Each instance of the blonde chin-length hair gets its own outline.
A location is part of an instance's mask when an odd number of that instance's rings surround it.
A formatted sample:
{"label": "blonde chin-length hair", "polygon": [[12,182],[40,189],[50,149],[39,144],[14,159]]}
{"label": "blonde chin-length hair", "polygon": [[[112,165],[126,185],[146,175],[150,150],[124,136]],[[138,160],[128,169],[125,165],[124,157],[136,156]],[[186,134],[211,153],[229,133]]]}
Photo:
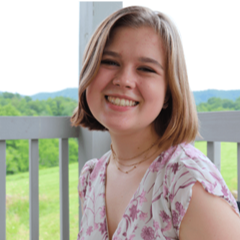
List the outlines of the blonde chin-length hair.
{"label": "blonde chin-length hair", "polygon": [[164,150],[168,149],[171,146],[175,146],[183,142],[188,143],[193,141],[198,133],[198,120],[195,103],[191,92],[190,92],[186,67],[182,44],[176,27],[168,17],[160,12],[156,12],[144,7],[136,6],[131,6],[119,10],[112,14],[101,23],[91,38],[84,53],[82,70],[80,75],[79,88],[79,100],[78,105],[71,119],[72,125],[86,127],[91,130],[107,130],[104,126],[95,119],[88,106],[86,99],[86,89],[97,74],[101,61],[104,48],[111,37],[112,32],[119,27],[127,27],[138,28],[143,26],[152,27],[161,38],[165,49],[166,67],[165,71],[166,75],[167,87],[166,100],[163,108],[154,122],[155,129],[160,138],[159,146]]}

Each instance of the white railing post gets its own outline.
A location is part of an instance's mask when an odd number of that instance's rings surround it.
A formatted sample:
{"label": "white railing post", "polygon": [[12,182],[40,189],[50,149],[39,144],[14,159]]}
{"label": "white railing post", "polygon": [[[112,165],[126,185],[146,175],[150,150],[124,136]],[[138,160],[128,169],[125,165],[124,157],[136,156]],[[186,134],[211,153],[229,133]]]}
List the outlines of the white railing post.
{"label": "white railing post", "polygon": [[29,141],[29,196],[30,220],[29,218],[30,226],[30,240],[38,240],[39,238],[39,176],[38,166],[39,164],[39,154],[38,143],[38,139],[32,139],[30,140]]}
{"label": "white railing post", "polygon": [[85,50],[85,48],[90,38],[93,31],[93,3],[91,2],[80,2],[79,5],[79,76],[82,68],[82,66],[83,54]]}
{"label": "white railing post", "polygon": [[63,240],[69,240],[69,186],[68,167],[68,161],[69,163],[68,156],[68,139],[59,139],[59,163],[60,191],[60,239]]}
{"label": "white railing post", "polygon": [[110,134],[107,132],[95,131],[92,133],[93,135],[92,149],[93,157],[99,158],[105,153],[110,150],[111,141]]}
{"label": "white railing post", "polygon": [[208,140],[207,145],[207,155],[209,159],[213,162],[220,172],[221,170],[221,143],[219,142],[209,142]]}
{"label": "white railing post", "polygon": [[[91,132],[88,130],[83,128],[79,128],[78,148],[78,169],[79,175],[77,176],[80,176],[81,171],[86,161],[91,159],[93,157],[92,154],[92,136],[93,138],[92,132]],[[80,198],[78,198],[79,206],[79,231],[80,229],[80,222],[82,217],[81,204]]]}
{"label": "white railing post", "polygon": [[[94,31],[97,27],[105,18],[118,9],[122,8],[123,3],[119,1],[120,2],[80,2],[79,5],[79,64],[79,75],[80,75],[82,64],[83,54],[85,50],[86,45],[90,39]],[[87,134],[86,130],[80,130],[79,143],[79,175],[83,166],[86,161],[93,157],[98,157],[92,154],[96,152],[99,153],[98,149],[95,150],[93,147],[96,146],[96,141],[93,141],[93,135],[96,134],[92,132]],[[80,229],[81,209],[81,204],[79,199],[79,227]],[[83,141],[84,138],[84,143]]]}
{"label": "white railing post", "polygon": [[6,238],[6,141],[4,140],[0,140],[0,193],[1,191],[0,196],[0,238],[1,240],[5,240]]}
{"label": "white railing post", "polygon": [[86,45],[90,39],[90,38],[97,27],[105,18],[115,11],[116,11],[121,8],[123,3],[121,2],[88,2],[84,1],[86,2],[80,2],[79,5],[79,59],[79,76],[81,70],[83,55]]}
{"label": "white railing post", "polygon": [[238,142],[237,145],[237,169],[238,167],[237,172],[237,184],[238,182],[237,186],[237,190],[238,196],[237,198],[239,202],[240,200],[240,142]]}

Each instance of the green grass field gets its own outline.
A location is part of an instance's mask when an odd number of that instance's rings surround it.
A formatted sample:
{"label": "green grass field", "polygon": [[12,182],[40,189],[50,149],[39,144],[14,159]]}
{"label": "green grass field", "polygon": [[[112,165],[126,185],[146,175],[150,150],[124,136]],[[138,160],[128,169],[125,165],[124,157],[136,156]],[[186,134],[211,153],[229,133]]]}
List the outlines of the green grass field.
{"label": "green grass field", "polygon": [[[7,240],[25,240],[29,239],[29,173],[20,173],[19,174],[7,176],[7,184],[6,188],[7,194]],[[39,221],[40,227],[40,240],[53,239],[60,239],[59,201],[59,170],[58,166],[53,168],[39,170],[39,193],[40,217]],[[230,190],[237,190],[237,143],[221,143],[221,172]],[[69,193],[70,229],[70,240],[77,240],[78,228],[78,195],[77,191],[78,177],[78,163],[69,164]],[[194,145],[206,155],[206,142],[196,142]]]}
{"label": "green grass field", "polygon": [[[221,173],[227,185],[231,191],[237,190],[237,143],[222,142],[221,145]],[[205,142],[195,142],[195,147],[202,151],[206,156],[207,153],[207,143]]]}
{"label": "green grass field", "polygon": [[[29,173],[19,173],[19,174],[7,176],[7,184],[6,188],[7,196],[7,239],[25,240],[29,238]],[[54,167],[52,168],[39,170],[39,213],[40,211],[39,228],[40,240],[47,239],[60,239],[60,224],[59,207],[60,209],[59,200],[59,167]],[[78,163],[73,163],[69,165],[69,195],[70,227],[70,239],[77,239],[78,229],[78,194],[77,190],[78,178]]]}

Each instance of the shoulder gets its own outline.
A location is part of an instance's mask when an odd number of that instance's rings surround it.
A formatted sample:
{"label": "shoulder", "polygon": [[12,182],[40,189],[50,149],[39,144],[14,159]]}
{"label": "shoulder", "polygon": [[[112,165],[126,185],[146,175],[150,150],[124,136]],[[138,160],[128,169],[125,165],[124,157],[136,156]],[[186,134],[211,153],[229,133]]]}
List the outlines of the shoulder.
{"label": "shoulder", "polygon": [[100,171],[103,170],[108,161],[108,159],[110,155],[110,151],[106,153],[100,158],[99,159],[95,158],[92,159],[87,161],[84,165],[81,171],[79,179],[78,189],[80,198],[83,199],[85,198],[87,187],[90,183],[91,186],[91,182],[96,179]]}
{"label": "shoulder", "polygon": [[168,159],[166,163],[165,170],[164,184],[165,194],[164,194],[169,204],[170,209],[172,214],[172,220],[173,226],[179,235],[179,230],[181,222],[186,213],[190,203],[192,196],[193,190],[193,186],[198,182],[205,191],[207,193],[225,200],[232,208],[237,214],[239,214],[236,202],[217,168],[215,166],[206,156],[193,146],[189,144],[181,144],[176,147],[174,151],[169,151],[172,153],[168,155]]}
{"label": "shoulder", "polygon": [[165,161],[165,172],[168,185],[174,182],[174,181],[184,179],[184,182],[187,177],[195,178],[196,182],[198,180],[204,181],[205,177],[203,176],[207,173],[210,177],[217,178],[221,182],[223,181],[222,177],[213,163],[200,151],[190,144],[181,144],[177,146],[166,151],[163,156],[163,161]]}
{"label": "shoulder", "polygon": [[[190,183],[194,184],[197,180],[201,183],[206,191],[212,193],[216,188],[221,191],[220,195],[228,196],[228,192],[224,190],[226,184],[225,183],[220,173],[214,164],[200,151],[190,144],[182,144],[177,146],[166,166],[166,173],[168,181],[168,185],[172,185],[175,181],[181,184],[184,182],[190,184]],[[222,187],[221,190],[217,188]]]}
{"label": "shoulder", "polygon": [[193,239],[197,240],[204,239],[214,240],[216,239],[220,240],[229,239],[235,240],[239,239],[240,235],[240,227],[239,229],[240,220],[239,215],[235,212],[231,210],[229,204],[222,199],[206,192],[200,182],[194,184],[192,191],[192,197],[189,206],[181,224],[179,236],[180,239],[188,240]]}

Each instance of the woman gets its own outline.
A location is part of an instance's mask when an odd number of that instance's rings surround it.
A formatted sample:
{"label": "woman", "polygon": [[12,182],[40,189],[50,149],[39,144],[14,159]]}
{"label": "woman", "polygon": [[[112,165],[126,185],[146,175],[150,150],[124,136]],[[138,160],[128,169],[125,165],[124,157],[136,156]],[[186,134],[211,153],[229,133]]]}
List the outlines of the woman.
{"label": "woman", "polygon": [[176,239],[191,240],[206,239],[210,240],[233,239],[240,239],[240,222],[238,209],[234,199],[217,169],[208,158],[189,144],[196,138],[198,124],[195,105],[190,92],[182,46],[178,33],[174,25],[164,14],[141,7],[128,7],[115,12],[100,25],[92,37],[86,49],[79,85],[79,105],[72,117],[72,123],[76,126],[80,125],[92,129],[109,131],[112,141],[111,150],[99,159],[93,159],[87,162],[82,170],[79,182],[79,194],[81,199],[83,215],[78,239],[112,239],[116,240],[125,239],[142,239],[146,240],[157,239]]}

